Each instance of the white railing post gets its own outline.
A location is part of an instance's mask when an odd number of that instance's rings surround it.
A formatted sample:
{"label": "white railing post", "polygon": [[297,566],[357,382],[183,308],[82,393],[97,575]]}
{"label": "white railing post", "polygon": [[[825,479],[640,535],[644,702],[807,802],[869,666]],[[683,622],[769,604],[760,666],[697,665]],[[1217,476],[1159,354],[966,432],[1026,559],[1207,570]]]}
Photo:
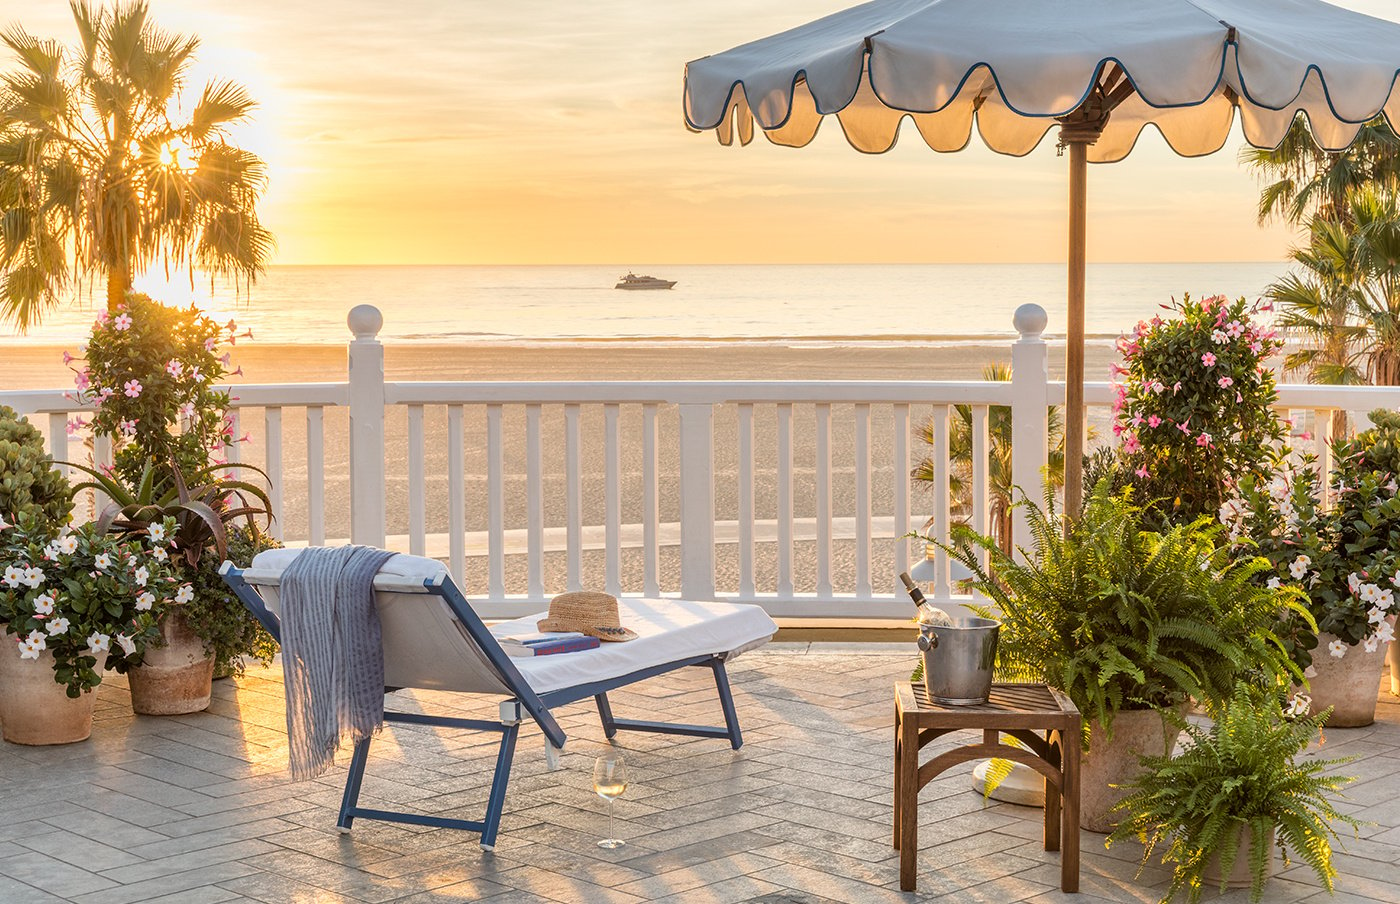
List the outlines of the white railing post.
{"label": "white railing post", "polygon": [[372,305],[362,304],[351,309],[346,321],[355,339],[348,345],[348,379],[349,383],[351,542],[378,547],[385,546],[385,414],[384,349],[377,336],[383,324],[382,313]]}
{"label": "white railing post", "polygon": [[[1013,323],[1021,337],[1012,346],[1012,472],[1014,500],[1019,500],[1022,492],[1037,505],[1042,503],[1045,469],[1048,463],[1048,382],[1047,347],[1042,337],[1048,318],[1044,308],[1029,302],[1020,306],[1014,314]],[[1013,541],[1015,546],[1029,549],[1031,542],[1028,523],[1023,510],[1018,509],[1013,520]]]}
{"label": "white railing post", "polygon": [[714,553],[715,521],[713,441],[713,405],[689,403],[679,405],[680,459],[681,597],[692,600],[712,600],[715,595],[715,566]]}

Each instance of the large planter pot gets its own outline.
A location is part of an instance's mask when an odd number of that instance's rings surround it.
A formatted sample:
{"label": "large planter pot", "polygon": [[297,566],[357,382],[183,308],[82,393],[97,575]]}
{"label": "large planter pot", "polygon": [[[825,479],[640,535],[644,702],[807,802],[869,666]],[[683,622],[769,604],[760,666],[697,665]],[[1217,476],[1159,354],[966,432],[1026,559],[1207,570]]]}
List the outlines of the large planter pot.
{"label": "large planter pot", "polygon": [[146,715],[176,715],[202,711],[210,705],[214,664],[214,655],[205,653],[203,642],[190,626],[182,609],[176,608],[166,614],[161,623],[163,646],[147,648],[142,663],[128,672],[133,709],[136,713]]}
{"label": "large planter pot", "polygon": [[[90,736],[96,693],[92,691],[84,692],[76,699],[66,696],[66,688],[55,681],[53,655],[45,649],[37,659],[20,659],[7,635],[0,634],[0,721],[4,741],[26,745],[55,745],[83,741]],[[97,656],[96,670],[101,673],[107,657],[104,653]]]}
{"label": "large planter pot", "polygon": [[1113,735],[1110,741],[1097,721],[1091,725],[1090,748],[1081,761],[1081,827],[1087,830],[1100,833],[1109,833],[1120,818],[1111,809],[1130,793],[1126,786],[1142,772],[1138,759],[1138,755],[1163,755],[1167,750],[1166,728],[1162,715],[1155,710],[1128,710],[1117,713],[1112,723]]}
{"label": "large planter pot", "polygon": [[[1225,882],[1226,888],[1246,888],[1252,885],[1250,865],[1254,845],[1253,836],[1246,825],[1241,824],[1237,831],[1240,837],[1235,859],[1230,873]],[[1220,858],[1217,852],[1206,861],[1202,874],[1203,884],[1207,892],[1212,888],[1219,889],[1221,882]],[[1274,846],[1276,829],[1272,826],[1266,835],[1265,844],[1271,851],[1265,867],[1265,880],[1272,876],[1274,868],[1272,850]]]}
{"label": "large planter pot", "polygon": [[1331,706],[1333,710],[1326,723],[1328,727],[1359,727],[1374,723],[1380,683],[1388,645],[1382,646],[1372,653],[1367,653],[1362,645],[1350,646],[1340,659],[1329,655],[1328,645],[1337,639],[1333,634],[1319,634],[1319,644],[1313,651],[1313,676],[1309,678],[1308,693],[1312,700],[1312,712],[1319,713]]}

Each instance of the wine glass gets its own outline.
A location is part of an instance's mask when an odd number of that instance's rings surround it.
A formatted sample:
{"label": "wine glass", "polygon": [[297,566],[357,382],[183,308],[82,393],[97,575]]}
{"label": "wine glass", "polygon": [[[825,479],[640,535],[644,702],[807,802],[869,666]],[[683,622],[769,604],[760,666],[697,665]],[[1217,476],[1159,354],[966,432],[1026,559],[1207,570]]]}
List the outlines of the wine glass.
{"label": "wine glass", "polygon": [[594,769],[593,786],[595,793],[608,802],[610,819],[609,837],[596,843],[600,848],[613,849],[623,846],[625,841],[615,836],[615,824],[614,801],[626,791],[627,783],[625,763],[620,753],[612,751],[597,758]]}

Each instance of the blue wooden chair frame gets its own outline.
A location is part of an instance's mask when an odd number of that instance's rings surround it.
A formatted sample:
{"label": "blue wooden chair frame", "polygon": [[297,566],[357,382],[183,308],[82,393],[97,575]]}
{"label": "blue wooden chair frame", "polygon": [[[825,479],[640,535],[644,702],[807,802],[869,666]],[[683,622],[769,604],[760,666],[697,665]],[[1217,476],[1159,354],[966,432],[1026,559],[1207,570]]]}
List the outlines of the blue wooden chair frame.
{"label": "blue wooden chair frame", "polygon": [[[728,739],[734,751],[742,747],[742,736],[725,667],[727,653],[701,655],[645,668],[613,679],[537,694],[533,691],[453,581],[444,576],[422,582],[426,593],[443,599],[488,660],[498,679],[514,694],[500,703],[500,721],[493,721],[385,711],[384,722],[495,732],[502,734],[484,819],[470,820],[358,807],[371,738],[360,739],[354,746],[337,823],[341,833],[348,833],[357,818],[457,829],[480,833],[480,847],[487,852],[495,848],[519,727],[526,714],[537,723],[548,741],[550,758],[563,747],[567,737],[550,710],[593,697],[607,738],[611,739],[621,730]],[[713,673],[725,722],[724,728],[614,718],[607,692],[685,667],[708,667]],[[244,579],[243,571],[226,562],[219,571],[225,582],[268,632],[280,642],[280,621],[266,606],[256,588]]]}

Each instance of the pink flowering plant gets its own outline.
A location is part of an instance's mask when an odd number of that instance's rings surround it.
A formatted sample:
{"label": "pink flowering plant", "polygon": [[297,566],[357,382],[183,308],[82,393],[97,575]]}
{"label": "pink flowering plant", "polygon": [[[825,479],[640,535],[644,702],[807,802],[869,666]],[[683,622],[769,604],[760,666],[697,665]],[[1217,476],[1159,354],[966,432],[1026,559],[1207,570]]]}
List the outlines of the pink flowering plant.
{"label": "pink flowering plant", "polygon": [[132,293],[114,315],[103,313],[95,323],[83,360],[65,352],[65,361],[75,373],[76,399],[95,408],[90,420],[76,418],[68,424],[70,433],[87,428],[114,441],[116,471],[128,480],[137,480],[147,461],[173,462],[188,473],[200,470],[219,458],[224,444],[234,442],[228,394],[214,386],[230,373],[231,355],[222,348],[252,334],[248,330],[240,334],[234,321],[222,326],[195,308],[169,308],[142,294]]}
{"label": "pink flowering plant", "polygon": [[1240,481],[1238,497],[1224,504],[1219,515],[1243,549],[1266,556],[1273,565],[1269,586],[1297,586],[1306,592],[1318,631],[1336,636],[1325,650],[1317,650],[1317,637],[1304,630],[1292,631],[1295,662],[1305,667],[1320,654],[1342,659],[1356,645],[1371,653],[1394,638],[1394,617],[1400,610],[1400,496],[1397,475],[1400,464],[1400,413],[1377,411],[1370,413],[1375,426],[1354,437],[1335,443],[1330,505],[1324,505],[1319,467],[1312,457],[1293,465],[1284,460],[1270,477],[1248,476]]}
{"label": "pink flowering plant", "polygon": [[91,523],[55,537],[46,523],[28,515],[0,530],[0,620],[5,632],[0,638],[0,654],[39,662],[43,653],[51,654],[55,679],[73,699],[101,683],[100,670],[105,668],[123,672],[138,662],[146,646],[160,638],[157,622],[165,606],[182,592],[170,570],[165,534],[173,525],[157,524],[141,538],[102,534]]}
{"label": "pink flowering plant", "polygon": [[1143,504],[1154,504],[1169,523],[1188,523],[1201,515],[1215,516],[1223,502],[1233,495],[1233,483],[1238,477],[1259,472],[1286,431],[1272,410],[1277,398],[1273,375],[1264,362],[1282,346],[1273,331],[1256,322],[1260,306],[1216,296],[1196,301],[1186,295],[1169,307],[1174,316],[1141,322],[1117,343],[1124,364],[1115,366],[1114,432],[1120,439],[1121,465]]}

